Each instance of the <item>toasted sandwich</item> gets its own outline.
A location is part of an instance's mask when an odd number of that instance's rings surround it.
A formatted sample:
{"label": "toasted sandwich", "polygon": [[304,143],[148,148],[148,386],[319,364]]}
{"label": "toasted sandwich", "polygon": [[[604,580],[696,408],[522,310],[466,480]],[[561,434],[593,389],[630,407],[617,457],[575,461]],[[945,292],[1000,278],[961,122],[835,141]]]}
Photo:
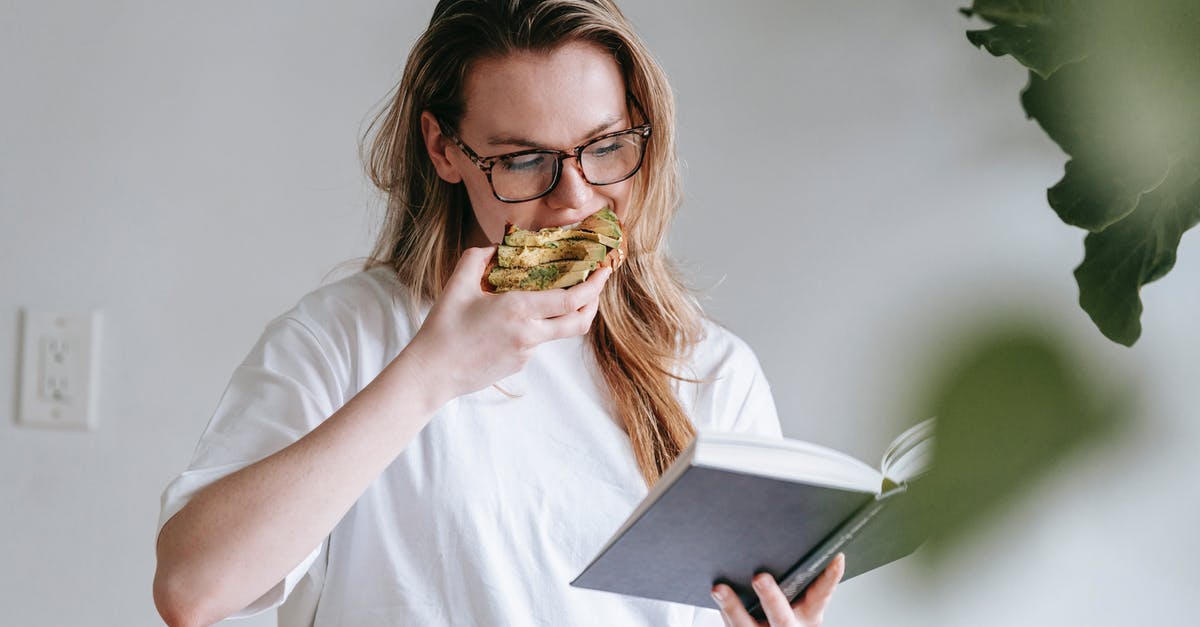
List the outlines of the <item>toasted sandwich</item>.
{"label": "toasted sandwich", "polygon": [[498,247],[496,257],[487,274],[486,285],[496,292],[519,290],[541,290],[568,287],[584,281],[591,272],[602,266],[611,266],[615,269],[625,260],[622,227],[615,214],[609,209],[603,209],[574,226],[549,228],[532,231],[508,225],[503,244]]}

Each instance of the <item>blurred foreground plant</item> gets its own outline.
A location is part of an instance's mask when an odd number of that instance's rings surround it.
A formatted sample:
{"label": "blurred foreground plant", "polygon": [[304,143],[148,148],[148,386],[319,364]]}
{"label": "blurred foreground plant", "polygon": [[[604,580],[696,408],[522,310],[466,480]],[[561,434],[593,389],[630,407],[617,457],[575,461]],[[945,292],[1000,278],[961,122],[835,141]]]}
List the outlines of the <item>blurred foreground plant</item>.
{"label": "blurred foreground plant", "polygon": [[1101,382],[1061,338],[1034,326],[1014,323],[955,343],[959,348],[931,374],[931,383],[915,411],[918,417],[937,416],[934,464],[929,474],[911,487],[921,502],[914,524],[930,536],[927,554],[936,560],[971,529],[997,517],[1010,501],[1023,495],[1056,466],[1081,449],[1116,435],[1132,409],[1133,394],[1129,390],[1113,389]]}
{"label": "blurred foreground plant", "polygon": [[1141,336],[1139,287],[1164,276],[1173,266],[1182,234],[1200,221],[1200,3],[1196,0],[976,0],[964,13],[993,23],[992,29],[968,31],[968,40],[997,56],[1009,55],[1030,69],[1029,83],[1020,97],[1025,110],[1069,156],[1063,178],[1047,191],[1049,203],[1065,223],[1087,229],[1084,261],[1075,269],[1080,304],[1107,338],[1130,347]]}

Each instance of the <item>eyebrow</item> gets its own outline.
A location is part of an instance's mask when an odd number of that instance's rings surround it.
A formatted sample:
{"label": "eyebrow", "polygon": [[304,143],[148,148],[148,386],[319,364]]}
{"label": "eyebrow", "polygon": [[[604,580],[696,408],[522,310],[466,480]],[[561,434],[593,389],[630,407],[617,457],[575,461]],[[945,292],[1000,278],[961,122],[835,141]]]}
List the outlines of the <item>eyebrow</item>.
{"label": "eyebrow", "polygon": [[[488,144],[493,146],[506,145],[512,145],[540,149],[549,149],[548,147],[528,139],[519,136],[507,135],[493,135],[487,141]],[[588,139],[596,136],[609,129],[613,126],[622,121],[623,116],[614,114],[604,119],[597,127],[590,130],[586,135]]]}

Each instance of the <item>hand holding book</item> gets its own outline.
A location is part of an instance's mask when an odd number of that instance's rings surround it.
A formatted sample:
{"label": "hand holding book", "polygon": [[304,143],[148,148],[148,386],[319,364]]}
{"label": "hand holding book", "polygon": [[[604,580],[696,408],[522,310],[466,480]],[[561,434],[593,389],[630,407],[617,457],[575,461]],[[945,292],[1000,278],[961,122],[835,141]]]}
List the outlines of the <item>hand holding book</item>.
{"label": "hand holding book", "polygon": [[713,597],[718,606],[727,625],[734,627],[757,627],[765,624],[774,627],[795,626],[797,622],[804,627],[817,627],[822,624],[824,611],[845,570],[845,558],[843,554],[838,554],[818,579],[809,585],[802,597],[789,604],[788,598],[770,573],[761,573],[753,578],[753,587],[758,597],[758,603],[766,617],[766,623],[760,622],[752,616],[732,589],[727,584],[718,584],[713,589]]}

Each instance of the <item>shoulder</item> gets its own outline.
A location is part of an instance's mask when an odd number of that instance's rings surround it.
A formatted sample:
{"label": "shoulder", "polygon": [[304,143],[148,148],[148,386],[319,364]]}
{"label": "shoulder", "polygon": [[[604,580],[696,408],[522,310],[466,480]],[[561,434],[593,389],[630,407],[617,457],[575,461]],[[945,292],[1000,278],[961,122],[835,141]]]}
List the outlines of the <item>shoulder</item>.
{"label": "shoulder", "polygon": [[378,266],[367,270],[363,270],[333,282],[321,286],[304,295],[284,316],[308,317],[317,320],[341,317],[350,312],[356,312],[365,309],[369,312],[376,310],[396,310],[402,296],[399,283],[391,269],[386,266]]}
{"label": "shoulder", "polygon": [[705,319],[703,323],[703,338],[692,347],[690,357],[685,361],[682,376],[687,378],[679,383],[679,398],[691,415],[698,430],[709,430],[751,432],[777,436],[780,432],[779,422],[768,382],[756,355],[749,345],[734,333],[711,319]]}
{"label": "shoulder", "polygon": [[409,322],[423,311],[409,308],[406,293],[390,267],[378,266],[323,285],[306,294],[292,307],[269,322],[260,341],[259,349],[281,355],[295,354],[296,358],[308,362],[323,361],[328,369],[345,373],[350,380],[339,382],[347,387],[360,377],[350,373],[366,374],[390,360],[415,334],[415,326]]}
{"label": "shoulder", "polygon": [[700,379],[710,379],[737,372],[756,371],[760,369],[757,357],[749,345],[733,332],[712,319],[705,317],[702,321],[702,337],[693,347],[686,361],[687,376]]}
{"label": "shoulder", "polygon": [[357,336],[386,335],[411,336],[409,308],[406,295],[390,266],[376,266],[319,287],[305,295],[289,310],[278,317],[276,321],[288,321],[302,325],[319,336],[324,335],[331,339],[354,337],[360,340],[367,338]]}

